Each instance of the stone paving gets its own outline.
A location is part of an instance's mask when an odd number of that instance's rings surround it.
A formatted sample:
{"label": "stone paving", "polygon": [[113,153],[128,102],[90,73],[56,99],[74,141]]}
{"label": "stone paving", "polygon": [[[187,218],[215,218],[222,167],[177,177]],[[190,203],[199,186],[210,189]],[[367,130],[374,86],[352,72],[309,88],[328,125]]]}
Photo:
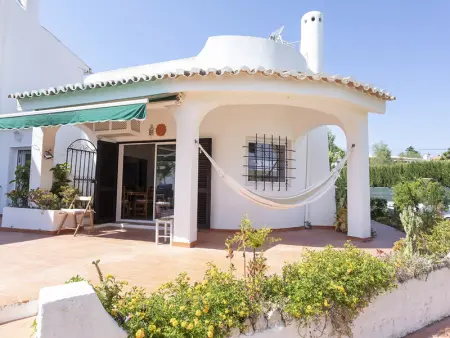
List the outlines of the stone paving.
{"label": "stone paving", "polygon": [[[174,247],[167,245],[154,245],[154,230],[103,228],[96,231],[92,234],[82,233],[76,237],[70,234],[55,236],[14,232],[0,232],[0,256],[2,260],[0,272],[0,306],[25,300],[38,298],[39,288],[60,284],[77,274],[87,278],[95,283],[97,280],[96,271],[91,262],[100,258],[100,266],[105,274],[111,274],[134,285],[144,286],[149,291],[154,290],[163,283],[173,278],[181,272],[186,271],[194,280],[202,278],[207,262],[213,262],[222,268],[228,268],[228,263],[224,250],[224,242],[229,233],[219,232],[199,232],[198,237],[198,247],[190,249]],[[280,272],[284,262],[291,262],[298,259],[300,251],[306,247],[319,249],[328,244],[341,248],[347,240],[345,235],[326,229],[286,231],[274,233],[283,240],[267,250],[267,258],[272,272]],[[373,224],[379,236],[370,242],[354,241],[356,245],[373,253],[378,249],[389,249],[403,234],[392,228],[379,224]],[[240,255],[236,255],[236,266],[239,267]]]}

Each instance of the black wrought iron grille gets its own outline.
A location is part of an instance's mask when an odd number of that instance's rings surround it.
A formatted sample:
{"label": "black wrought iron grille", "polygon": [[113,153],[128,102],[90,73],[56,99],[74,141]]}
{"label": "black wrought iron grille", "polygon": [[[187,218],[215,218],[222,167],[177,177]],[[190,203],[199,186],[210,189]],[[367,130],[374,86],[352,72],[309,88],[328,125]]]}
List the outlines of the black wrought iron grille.
{"label": "black wrought iron grille", "polygon": [[96,166],[97,150],[94,144],[88,140],[84,139],[78,139],[70,144],[67,150],[66,157],[66,161],[69,165],[71,172],[72,184],[85,196],[92,196],[94,192]]}
{"label": "black wrought iron grille", "polygon": [[271,134],[269,138],[264,133],[262,137],[256,134],[255,140],[250,141],[243,147],[247,149],[247,154],[243,157],[247,158],[245,166],[247,170],[245,176],[249,182],[255,182],[255,190],[262,187],[263,191],[270,186],[272,190],[277,189],[280,191],[282,186],[287,190],[291,180],[296,178],[288,175],[292,170],[297,169],[290,166],[294,160],[292,154],[296,151],[289,148],[289,143],[287,137],[282,139],[280,136],[275,137]]}
{"label": "black wrought iron grille", "polygon": [[31,150],[29,149],[19,149],[17,155],[17,166],[22,166],[26,164],[28,161],[28,163],[31,162]]}

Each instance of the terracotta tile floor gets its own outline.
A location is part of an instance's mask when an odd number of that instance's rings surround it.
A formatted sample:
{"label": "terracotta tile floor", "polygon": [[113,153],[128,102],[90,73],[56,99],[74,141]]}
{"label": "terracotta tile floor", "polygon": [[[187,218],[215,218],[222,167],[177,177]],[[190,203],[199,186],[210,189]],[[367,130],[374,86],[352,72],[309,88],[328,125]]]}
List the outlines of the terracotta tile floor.
{"label": "terracotta tile floor", "polygon": [[[91,234],[81,234],[74,238],[71,234],[52,236],[12,232],[0,232],[0,255],[1,259],[0,278],[0,305],[38,298],[39,289],[46,286],[57,285],[78,274],[91,280],[95,283],[97,279],[95,268],[91,263],[93,260],[100,259],[103,272],[112,274],[135,285],[143,286],[150,291],[155,289],[163,283],[173,278],[179,273],[185,271],[195,280],[201,279],[205,270],[205,263],[210,261],[222,268],[228,268],[228,261],[225,257],[224,242],[229,233],[215,232],[199,232],[198,237],[198,247],[189,249],[154,244],[154,230],[103,228]],[[284,231],[275,234],[283,240],[267,250],[267,258],[272,272],[279,272],[285,262],[291,262],[297,259],[301,250],[306,247],[321,248],[325,245],[330,244],[341,248],[347,239],[345,235],[324,229]],[[377,248],[388,249],[401,237],[402,233],[381,224],[373,224],[379,236],[369,243],[354,242],[360,247],[375,253]],[[236,266],[240,267],[241,256],[236,254]]]}

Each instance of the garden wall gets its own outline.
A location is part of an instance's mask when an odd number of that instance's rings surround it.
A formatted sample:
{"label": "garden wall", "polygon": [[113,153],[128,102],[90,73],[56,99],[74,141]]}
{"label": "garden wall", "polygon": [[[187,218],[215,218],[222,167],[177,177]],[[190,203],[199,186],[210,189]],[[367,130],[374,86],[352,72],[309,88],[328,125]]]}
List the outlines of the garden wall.
{"label": "garden wall", "polygon": [[[413,279],[399,285],[397,289],[389,293],[376,298],[355,321],[353,330],[354,338],[386,338],[403,337],[407,334],[418,330],[432,323],[450,315],[450,269],[445,268],[433,272],[422,279]],[[275,328],[255,333],[254,338],[262,338],[278,336],[285,338],[299,337],[299,332],[294,323],[286,327],[281,327],[275,323],[271,323]],[[324,336],[331,337],[331,326],[328,322]],[[317,327],[315,326],[307,330],[305,329],[300,330],[301,335],[308,337],[307,332]]]}
{"label": "garden wall", "polygon": [[[376,298],[362,314],[355,320],[353,330],[354,338],[385,338],[402,337],[421,328],[450,315],[450,269],[445,268],[434,272],[421,279],[414,279],[400,285],[396,290]],[[38,337],[43,338],[54,337],[50,332],[64,332],[65,338],[86,337],[98,337],[99,332],[108,332],[111,337],[123,337],[124,334],[102,307],[92,288],[85,282],[72,284],[43,289],[40,295],[38,321]],[[256,338],[281,337],[286,338],[311,337],[308,333],[318,328],[323,328],[323,324],[299,331],[296,325],[292,323],[285,327],[278,313],[274,313],[268,320],[261,318],[256,325],[257,331],[252,336]],[[331,324],[327,323],[323,337],[331,337]],[[320,333],[316,331],[312,337],[320,337]],[[91,311],[79,311],[88,307]],[[239,337],[236,332],[232,337]]]}

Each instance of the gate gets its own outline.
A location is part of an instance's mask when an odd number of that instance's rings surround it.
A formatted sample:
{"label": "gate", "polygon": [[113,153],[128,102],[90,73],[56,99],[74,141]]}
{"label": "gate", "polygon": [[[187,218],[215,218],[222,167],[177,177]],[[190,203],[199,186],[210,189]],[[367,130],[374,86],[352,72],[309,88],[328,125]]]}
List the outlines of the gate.
{"label": "gate", "polygon": [[83,196],[92,196],[94,192],[97,154],[97,148],[93,143],[85,139],[77,139],[68,146],[66,156],[66,163],[68,163],[71,171],[71,177],[74,187],[78,189]]}

